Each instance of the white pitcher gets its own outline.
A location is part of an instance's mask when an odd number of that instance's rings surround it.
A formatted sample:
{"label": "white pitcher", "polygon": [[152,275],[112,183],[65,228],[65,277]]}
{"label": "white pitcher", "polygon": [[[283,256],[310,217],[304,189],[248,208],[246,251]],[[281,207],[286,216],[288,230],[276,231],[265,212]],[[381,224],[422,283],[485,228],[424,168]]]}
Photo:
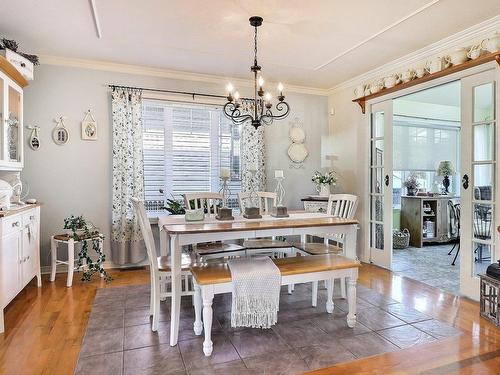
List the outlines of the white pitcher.
{"label": "white pitcher", "polygon": [[439,57],[434,58],[434,59],[427,61],[425,68],[427,72],[431,74],[436,73],[440,71],[445,68],[443,58]]}
{"label": "white pitcher", "polygon": [[481,44],[481,48],[486,50],[491,53],[495,52],[500,50],[500,35],[497,31],[493,36],[489,38],[482,41]]}
{"label": "white pitcher", "polygon": [[365,85],[360,85],[356,87],[354,91],[355,99],[357,99],[363,97],[365,94]]}
{"label": "white pitcher", "polygon": [[477,58],[481,55],[481,45],[472,45],[467,53],[467,55],[470,59],[474,59],[473,60]]}
{"label": "white pitcher", "polygon": [[457,48],[448,55],[445,59],[446,62],[453,65],[458,65],[463,63],[468,60],[466,59],[468,58],[467,54],[467,50],[464,48]]}

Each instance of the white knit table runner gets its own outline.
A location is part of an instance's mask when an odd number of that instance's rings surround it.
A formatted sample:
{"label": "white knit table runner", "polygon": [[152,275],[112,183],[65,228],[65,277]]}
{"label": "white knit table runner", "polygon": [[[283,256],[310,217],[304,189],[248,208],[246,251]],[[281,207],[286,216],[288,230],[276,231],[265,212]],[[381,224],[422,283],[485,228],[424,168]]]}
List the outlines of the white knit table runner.
{"label": "white knit table runner", "polygon": [[256,257],[252,258],[240,258],[228,260],[233,285],[232,300],[231,327],[269,328],[277,322],[277,316],[279,308],[279,300],[281,284],[281,274],[279,269],[269,257]]}

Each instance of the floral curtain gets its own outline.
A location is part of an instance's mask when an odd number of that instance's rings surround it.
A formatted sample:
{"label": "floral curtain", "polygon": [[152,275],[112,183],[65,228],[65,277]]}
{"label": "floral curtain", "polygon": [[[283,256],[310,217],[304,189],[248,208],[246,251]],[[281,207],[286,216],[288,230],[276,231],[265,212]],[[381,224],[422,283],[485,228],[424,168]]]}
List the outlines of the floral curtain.
{"label": "floral curtain", "polygon": [[[249,123],[245,123],[242,127],[242,190],[244,192],[251,191],[252,183],[255,191],[265,191],[266,187],[265,157],[264,126],[260,126],[257,130]],[[254,175],[253,181],[247,168],[250,163],[257,163],[257,171]]]}
{"label": "floral curtain", "polygon": [[113,182],[112,201],[111,255],[112,261],[116,264],[126,264],[137,263],[143,260],[146,255],[144,244],[138,221],[129,198],[136,197],[140,199],[144,199],[143,152],[142,141],[141,90],[114,89],[112,93],[112,132],[113,136],[112,145],[112,178]]}

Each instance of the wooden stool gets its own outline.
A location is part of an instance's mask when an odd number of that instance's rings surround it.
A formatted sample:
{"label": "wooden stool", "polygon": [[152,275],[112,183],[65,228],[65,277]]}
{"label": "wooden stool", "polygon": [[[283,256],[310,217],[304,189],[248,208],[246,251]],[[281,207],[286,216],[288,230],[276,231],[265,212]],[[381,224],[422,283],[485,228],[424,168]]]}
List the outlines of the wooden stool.
{"label": "wooden stool", "polygon": [[[67,282],[66,286],[71,288],[73,279],[73,275],[75,268],[75,252],[74,254],[75,244],[84,241],[91,241],[95,239],[99,239],[99,246],[102,251],[103,244],[103,236],[99,234],[94,235],[87,238],[83,238],[79,241],[75,241],[71,235],[67,234],[61,234],[59,235],[55,235],[51,237],[51,273],[50,280],[51,282],[55,281],[56,272],[56,268],[58,264],[66,264],[68,267]],[[57,251],[59,243],[63,243],[67,244],[68,256],[68,261],[57,260]]]}

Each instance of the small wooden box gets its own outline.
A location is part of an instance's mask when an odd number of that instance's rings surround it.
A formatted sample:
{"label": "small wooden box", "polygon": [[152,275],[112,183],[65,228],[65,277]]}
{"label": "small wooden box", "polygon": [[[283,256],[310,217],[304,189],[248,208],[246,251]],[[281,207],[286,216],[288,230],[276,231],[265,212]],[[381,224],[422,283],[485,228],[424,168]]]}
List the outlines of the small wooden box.
{"label": "small wooden box", "polygon": [[480,315],[496,325],[500,327],[499,302],[500,280],[490,277],[486,275],[480,275]]}

